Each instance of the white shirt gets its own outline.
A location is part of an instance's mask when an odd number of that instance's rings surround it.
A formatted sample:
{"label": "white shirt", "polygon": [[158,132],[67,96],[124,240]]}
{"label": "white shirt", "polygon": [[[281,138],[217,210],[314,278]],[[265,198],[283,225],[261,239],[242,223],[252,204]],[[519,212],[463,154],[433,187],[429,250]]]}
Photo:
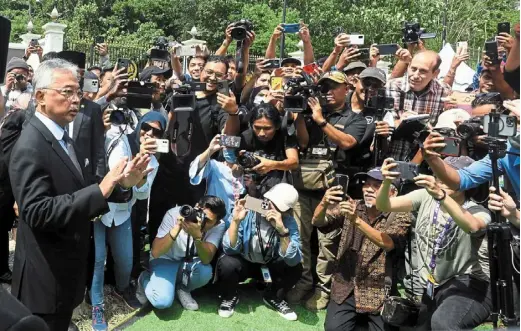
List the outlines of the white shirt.
{"label": "white shirt", "polygon": [[[169,251],[157,258],[160,258],[179,261],[184,259],[186,255],[188,235],[182,228],[175,241],[169,250]],[[156,238],[161,238],[165,237],[177,222],[177,218],[179,215],[179,211],[180,207],[175,207],[167,211],[158,230]],[[203,241],[213,244],[217,249],[222,241],[225,230],[225,224],[222,220],[208,231],[203,237]],[[190,240],[190,246],[194,242],[192,237]],[[194,254],[197,255],[197,250],[194,246]],[[155,258],[150,255],[150,261]]]}
{"label": "white shirt", "polygon": [[[132,199],[126,203],[108,203],[110,211],[102,216],[101,222],[107,227],[118,226],[130,219],[132,208],[137,199],[142,200],[148,199],[152,185],[156,175],[159,164],[154,156],[151,156],[151,159],[148,165],[148,169],[155,169],[147,175],[147,180],[145,184],[139,188],[134,186]],[[131,160],[132,154],[128,140],[126,135],[124,133],[120,138],[116,137],[111,138],[107,137],[105,141],[105,151],[108,151],[108,149],[116,139],[119,139],[108,158],[108,163],[109,169],[113,169],[123,157],[127,157]]]}
{"label": "white shirt", "polygon": [[46,126],[63,148],[64,150],[67,154],[68,156],[68,152],[67,147],[63,138],[65,130],[55,122],[43,114],[37,111],[36,110],[35,115],[45,126]]}

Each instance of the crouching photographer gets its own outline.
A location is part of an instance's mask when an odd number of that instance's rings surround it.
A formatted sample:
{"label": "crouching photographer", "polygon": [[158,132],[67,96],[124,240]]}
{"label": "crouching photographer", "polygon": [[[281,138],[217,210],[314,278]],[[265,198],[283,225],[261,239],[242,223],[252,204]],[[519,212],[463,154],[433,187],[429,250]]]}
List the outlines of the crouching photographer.
{"label": "crouching photographer", "polygon": [[298,193],[290,184],[282,183],[275,186],[269,191],[264,194],[264,200],[256,199],[248,196],[243,200],[237,200],[231,217],[230,226],[223,239],[224,254],[219,258],[216,269],[217,276],[216,280],[221,291],[221,302],[218,313],[222,317],[226,318],[233,315],[235,307],[239,301],[237,292],[238,284],[248,278],[255,278],[259,279],[261,275],[267,287],[263,295],[264,303],[276,311],[287,320],[297,320],[297,315],[280,296],[294,285],[298,280],[302,271],[299,232],[295,219],[291,216],[293,208],[298,198]]}
{"label": "crouching photographer", "polygon": [[187,205],[170,209],[165,215],[152,244],[150,263],[150,272],[143,271],[138,280],[137,299],[143,304],[150,302],[156,309],[164,309],[171,306],[176,294],[182,306],[188,310],[198,310],[198,304],[192,297],[190,292],[207,284],[212,278],[212,269],[211,262],[220,245],[225,229],[225,225],[222,219],[226,214],[225,204],[220,198],[208,195],[202,197],[194,207]]}
{"label": "crouching photographer", "polygon": [[[488,275],[484,264],[478,253],[483,241],[487,225],[492,221],[488,210],[472,201],[469,192],[453,190],[434,177],[420,174],[414,178],[416,185],[425,188],[397,197],[389,197],[390,184],[404,174],[404,169],[392,159],[386,159],[382,167],[383,183],[377,194],[376,207],[383,212],[417,212],[416,222],[413,226],[415,246],[411,253],[411,266],[414,276],[418,277],[423,291],[422,302],[414,330],[430,330],[471,329],[483,323],[489,316],[492,306]],[[473,163],[472,159],[464,157],[449,157],[445,159],[446,164],[453,169],[461,169]],[[386,316],[389,320],[394,316]]]}
{"label": "crouching photographer", "polygon": [[[358,317],[367,317],[370,330],[391,330],[390,326],[384,324],[380,311],[387,294],[397,294],[396,267],[404,246],[411,221],[409,213],[385,213],[376,209],[376,194],[382,185],[383,177],[379,168],[375,168],[365,173],[356,174],[364,181],[363,188],[363,200],[346,200],[342,187],[334,187],[328,190],[321,202],[315,211],[312,222],[321,232],[329,232],[335,229],[342,229],[342,235],[336,260],[335,270],[333,275],[331,291],[331,300],[328,305],[325,326],[325,330],[342,330],[346,331],[358,329],[357,321]],[[392,184],[389,194],[392,198],[397,195],[398,180]]]}

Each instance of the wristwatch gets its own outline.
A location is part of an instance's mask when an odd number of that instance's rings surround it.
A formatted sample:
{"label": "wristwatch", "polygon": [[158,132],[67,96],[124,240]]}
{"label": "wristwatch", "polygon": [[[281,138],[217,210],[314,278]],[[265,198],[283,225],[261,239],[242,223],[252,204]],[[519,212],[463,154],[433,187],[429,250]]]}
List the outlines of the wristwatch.
{"label": "wristwatch", "polygon": [[321,128],[325,127],[328,123],[327,120],[324,119],[321,123],[318,123],[318,126]]}
{"label": "wristwatch", "polygon": [[445,190],[440,190],[443,192],[443,196],[439,199],[435,197],[434,198],[433,196],[434,200],[438,201],[442,201],[446,198],[446,194],[447,195]]}

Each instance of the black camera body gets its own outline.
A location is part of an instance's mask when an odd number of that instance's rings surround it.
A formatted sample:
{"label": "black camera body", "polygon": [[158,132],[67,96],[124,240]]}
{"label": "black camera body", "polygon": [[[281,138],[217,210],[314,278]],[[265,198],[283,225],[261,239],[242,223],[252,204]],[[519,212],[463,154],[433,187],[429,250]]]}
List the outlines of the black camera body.
{"label": "black camera body", "polygon": [[375,89],[370,89],[366,90],[365,105],[366,108],[370,108],[376,110],[377,114],[376,116],[378,121],[382,121],[386,111],[392,111],[394,108],[394,98],[387,95],[387,92],[385,88]]}
{"label": "black camera body", "polygon": [[167,50],[169,45],[169,43],[166,37],[161,36],[156,39],[155,45],[157,49],[163,50]]}
{"label": "black camera body", "polygon": [[117,126],[124,125],[128,125],[132,123],[133,121],[131,114],[132,110],[126,107],[119,107],[116,109],[111,111],[110,114],[110,121],[113,125]]}
{"label": "black camera body", "polygon": [[245,40],[247,36],[247,32],[251,32],[254,28],[253,23],[250,21],[246,19],[242,19],[238,21],[233,23],[232,22],[232,27],[231,34],[232,38],[239,41]]}
{"label": "black camera body", "polygon": [[457,128],[457,133],[461,138],[466,140],[471,138],[475,136],[483,135],[484,133],[483,129],[482,128],[482,118],[480,117],[475,117],[462,122]]}
{"label": "black camera body", "polygon": [[17,82],[21,82],[25,80],[27,78],[22,74],[15,74],[15,79]]}
{"label": "black camera body", "polygon": [[189,205],[184,205],[182,206],[181,206],[179,211],[181,216],[187,221],[191,222],[196,223],[198,222],[198,218],[204,221],[205,217],[204,213],[201,209],[192,207]]}
{"label": "black camera body", "polygon": [[403,35],[402,39],[404,43],[416,43],[421,39],[429,39],[434,38],[436,37],[436,33],[427,33],[426,34],[425,29],[421,28],[420,23],[415,23],[405,22],[403,27],[402,30]]}
{"label": "black camera body", "polygon": [[170,108],[175,112],[191,112],[195,110],[195,105],[196,99],[194,93],[200,91],[206,91],[206,83],[200,82],[191,82],[190,84],[186,84],[178,86],[173,88],[173,94],[171,100],[171,104]]}
{"label": "black camera body", "polygon": [[238,156],[237,160],[238,164],[244,168],[244,169],[248,170],[258,165],[261,161],[257,158],[256,158],[252,152],[246,152]]}
{"label": "black camera body", "polygon": [[284,90],[289,91],[284,97],[284,110],[294,113],[306,112],[308,104],[307,100],[311,97],[316,97],[319,101],[320,104],[323,108],[328,104],[324,95],[328,92],[324,90],[323,86],[315,85],[312,80],[307,74],[303,73],[301,77],[288,79],[285,83]]}

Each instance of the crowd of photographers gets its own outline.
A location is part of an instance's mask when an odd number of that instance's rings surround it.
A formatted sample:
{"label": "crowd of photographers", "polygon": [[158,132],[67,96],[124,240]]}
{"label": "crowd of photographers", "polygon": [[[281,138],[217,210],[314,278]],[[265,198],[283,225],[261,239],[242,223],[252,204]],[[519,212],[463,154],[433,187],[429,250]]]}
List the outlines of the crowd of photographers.
{"label": "crowd of photographers", "polygon": [[[425,47],[423,39],[430,37],[416,24],[404,25],[404,47],[394,44],[364,46],[363,35],[339,33],[330,55],[316,59],[308,26],[302,22],[275,26],[263,59],[256,61],[254,72],[248,72],[251,45],[255,42],[254,25],[246,19],[228,25],[222,45],[211,57],[206,49],[158,40],[143,71],[127,59],[111,59],[108,44],[99,36],[94,46],[101,63],[86,68],[85,54],[71,51],[42,53],[42,47],[32,41],[23,59],[13,58],[8,62],[0,97],[0,204],[1,212],[0,282],[12,284],[13,299],[3,292],[0,302],[13,301],[7,328],[22,322],[16,315],[32,314],[44,320],[49,330],[75,330],[70,318],[75,307],[84,299],[92,308],[92,330],[107,330],[103,285],[114,284],[114,294],[135,310],[148,303],[157,309],[169,308],[177,298],[185,310],[200,309],[191,292],[203,286],[219,298],[218,315],[229,319],[240,301],[239,283],[254,278],[266,304],[287,320],[298,320],[293,306],[300,303],[312,311],[327,309],[325,330],[353,330],[364,323],[371,330],[413,329],[418,330],[472,329],[497,314],[515,325],[512,303],[518,307],[519,265],[519,23],[512,32],[498,26],[497,36],[487,43],[473,84],[464,92],[452,91],[457,69],[468,57],[466,43],[460,43],[446,76],[440,77],[441,56]],[[297,33],[303,43],[303,59],[276,57],[276,44],[288,33]],[[52,147],[48,154],[26,142],[35,127]],[[8,268],[10,230],[17,235],[14,270]],[[392,56],[394,65],[390,74],[378,67],[381,56]],[[42,169],[43,165],[64,161],[66,168]],[[506,243],[509,255],[497,256],[496,249]],[[28,62],[36,57],[40,66],[33,72]],[[232,42],[237,44],[235,56],[226,55]],[[74,179],[82,186],[59,186]],[[498,264],[513,266],[506,273]],[[67,80],[71,73],[77,74],[77,81]],[[22,323],[42,323],[36,318]]]}

